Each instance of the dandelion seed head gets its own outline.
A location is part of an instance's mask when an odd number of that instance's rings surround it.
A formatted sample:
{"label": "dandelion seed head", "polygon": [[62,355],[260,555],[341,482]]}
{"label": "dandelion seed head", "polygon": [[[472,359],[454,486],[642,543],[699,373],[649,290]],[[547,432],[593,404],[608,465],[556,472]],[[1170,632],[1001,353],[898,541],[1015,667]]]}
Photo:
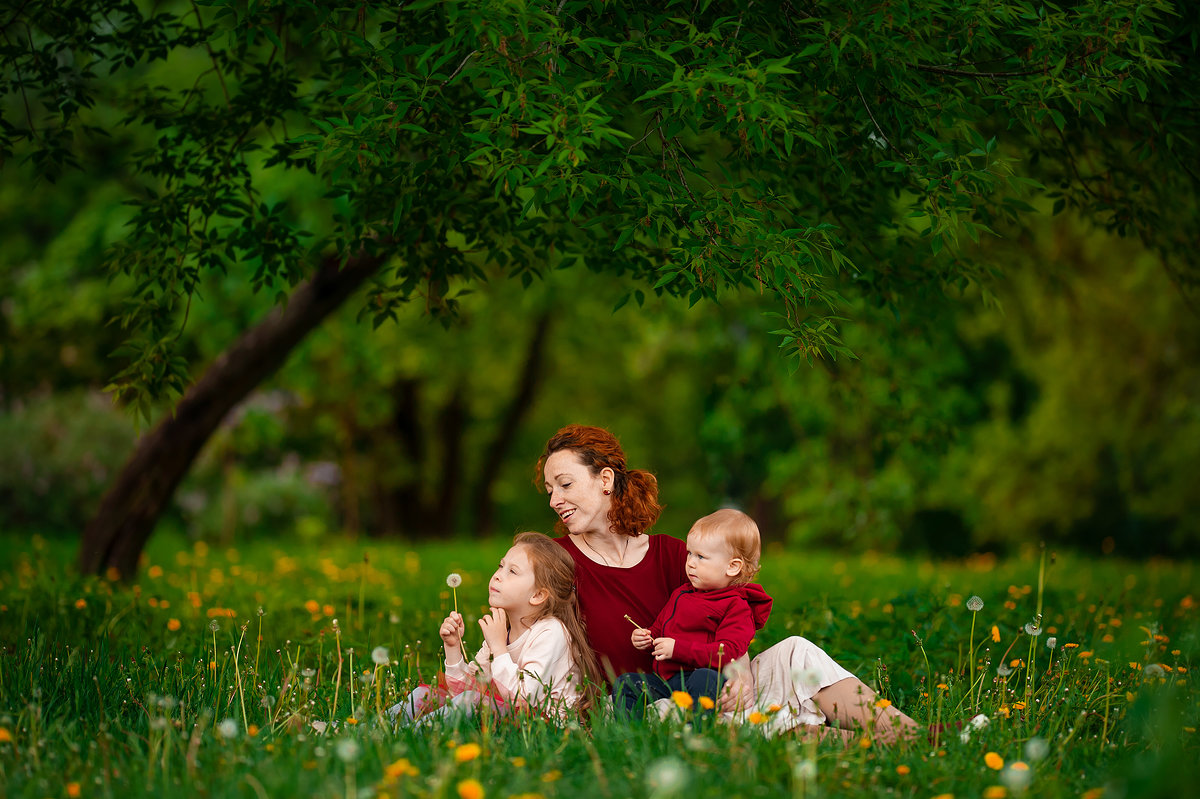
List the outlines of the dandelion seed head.
{"label": "dandelion seed head", "polygon": [[1005,677],[1011,674],[1013,670],[1007,664],[1002,662],[997,667],[997,674],[1001,677]]}
{"label": "dandelion seed head", "polygon": [[983,714],[978,714],[968,721],[960,733],[960,740],[964,743],[969,742],[974,732],[986,728],[990,723],[989,717]]}
{"label": "dandelion seed head", "polygon": [[1143,676],[1151,678],[1160,677],[1164,676],[1166,672],[1162,666],[1158,664],[1149,664],[1143,668]]}
{"label": "dandelion seed head", "polygon": [[974,595],[967,600],[966,605],[967,609],[972,612],[978,612],[984,607],[984,603],[981,597]]}
{"label": "dandelion seed head", "polygon": [[386,647],[380,646],[372,649],[372,661],[377,665],[386,665],[389,661],[389,653]]}
{"label": "dandelion seed head", "polygon": [[446,581],[447,586],[453,589],[462,585],[462,578],[460,574],[451,572],[453,573],[447,574]]}
{"label": "dandelion seed head", "polygon": [[793,670],[791,676],[794,683],[806,687],[814,688],[819,686],[821,681],[821,676],[815,669],[807,668],[802,669],[797,669]]}
{"label": "dandelion seed head", "polygon": [[1047,648],[1054,650],[1057,645],[1057,638],[1053,636],[1047,637],[1046,644]]}
{"label": "dandelion seed head", "polygon": [[349,763],[354,762],[358,757],[361,751],[361,748],[357,741],[352,738],[345,738],[338,741],[335,748],[337,756],[342,762]]}
{"label": "dandelion seed head", "polygon": [[232,739],[238,736],[238,726],[237,721],[231,718],[227,718],[217,725],[217,732],[223,739]]}
{"label": "dandelion seed head", "polygon": [[1049,752],[1049,744],[1044,738],[1038,737],[1032,737],[1026,743],[1024,749],[1024,755],[1028,760],[1036,763],[1045,758]]}
{"label": "dandelion seed head", "polygon": [[1023,793],[1032,781],[1032,773],[1027,764],[1017,761],[1002,770],[1000,774],[1000,780],[1012,793]]}
{"label": "dandelion seed head", "polygon": [[1042,629],[1039,622],[1034,622],[1026,623],[1024,626],[1024,631],[1029,635],[1035,637],[1041,635]]}
{"label": "dandelion seed head", "polygon": [[651,763],[647,769],[646,774],[647,785],[652,795],[665,797],[675,795],[681,792],[688,782],[688,775],[685,764],[676,757],[665,757]]}
{"label": "dandelion seed head", "polygon": [[811,759],[806,758],[797,762],[793,767],[793,778],[809,781],[815,779],[817,772],[817,767],[816,762]]}
{"label": "dandelion seed head", "polygon": [[214,618],[209,625],[210,630],[215,633],[219,630],[220,626],[217,620]]}

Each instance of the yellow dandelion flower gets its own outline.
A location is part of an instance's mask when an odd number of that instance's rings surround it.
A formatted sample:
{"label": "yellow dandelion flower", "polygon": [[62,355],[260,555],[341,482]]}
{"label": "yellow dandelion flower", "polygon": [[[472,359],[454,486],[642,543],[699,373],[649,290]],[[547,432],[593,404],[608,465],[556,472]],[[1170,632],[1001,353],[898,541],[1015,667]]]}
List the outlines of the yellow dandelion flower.
{"label": "yellow dandelion flower", "polygon": [[1071,649],[1078,648],[1079,644],[1075,643],[1067,643],[1063,645],[1064,650],[1065,649]]}
{"label": "yellow dandelion flower", "polygon": [[167,629],[170,631],[178,631],[181,627],[181,623],[179,619],[175,618],[170,618],[167,623]]}
{"label": "yellow dandelion flower", "polygon": [[778,704],[771,704],[768,708],[768,714],[771,715],[778,713],[782,708],[782,706]]}
{"label": "yellow dandelion flower", "polygon": [[351,717],[347,717],[346,722],[347,725],[353,726],[358,724],[358,719],[352,715]]}
{"label": "yellow dandelion flower", "polygon": [[997,625],[993,625],[991,628],[991,638],[993,642],[997,643],[1001,640],[1000,637],[1000,633],[999,629]]}
{"label": "yellow dandelion flower", "polygon": [[384,771],[385,779],[394,780],[404,776],[417,776],[419,772],[407,758],[401,758],[387,766]]}
{"label": "yellow dandelion flower", "polygon": [[1084,660],[1089,659],[1093,656],[1093,651],[1082,651],[1079,653],[1079,657]]}
{"label": "yellow dandelion flower", "polygon": [[256,736],[259,731],[259,727],[254,724],[250,724],[247,728],[247,734],[250,738]]}
{"label": "yellow dandelion flower", "polygon": [[987,752],[984,757],[985,765],[992,770],[999,770],[1003,768],[1004,764],[1003,758],[995,752]]}
{"label": "yellow dandelion flower", "polygon": [[863,749],[868,749],[871,747],[872,743],[871,739],[867,736],[863,736],[859,741],[859,747]]}
{"label": "yellow dandelion flower", "polygon": [[66,787],[67,796],[71,799],[77,799],[81,794],[81,785],[77,782],[69,782]]}
{"label": "yellow dandelion flower", "polygon": [[701,708],[705,710],[711,710],[715,707],[715,703],[713,699],[707,696],[701,696],[698,701]]}
{"label": "yellow dandelion flower", "polygon": [[1028,764],[1022,761],[1015,761],[1010,765],[1010,769],[1017,771],[1028,771],[1029,769]]}
{"label": "yellow dandelion flower", "polygon": [[546,772],[540,779],[545,783],[551,783],[559,780],[562,776],[562,771],[557,769]]}
{"label": "yellow dandelion flower", "polygon": [[690,694],[684,691],[674,691],[671,696],[672,699],[675,704],[682,709],[687,710],[693,706],[693,699]]}
{"label": "yellow dandelion flower", "polygon": [[1010,716],[1010,709],[1008,705],[1001,705],[997,710],[998,714],[1004,716],[1006,718]]}
{"label": "yellow dandelion flower", "polygon": [[1025,702],[1018,701],[1013,703],[1012,708],[1015,710],[1024,710],[1026,706]]}
{"label": "yellow dandelion flower", "polygon": [[993,785],[984,789],[983,795],[984,799],[1004,799],[1008,793],[1004,786]]}
{"label": "yellow dandelion flower", "polygon": [[155,579],[162,577],[163,573],[163,569],[159,565],[154,565],[149,568],[147,573],[150,578]]}
{"label": "yellow dandelion flower", "polygon": [[481,783],[475,779],[468,779],[457,783],[457,792],[460,799],[484,799],[486,793]]}
{"label": "yellow dandelion flower", "polygon": [[329,604],[322,605],[322,612],[325,616],[330,617],[334,615],[336,611],[333,605]]}
{"label": "yellow dandelion flower", "polygon": [[932,798],[935,799],[954,799],[954,794],[950,793],[942,793]]}
{"label": "yellow dandelion flower", "polygon": [[82,598],[77,599],[74,605],[76,609],[82,609],[86,608],[87,604],[86,600]]}
{"label": "yellow dandelion flower", "polygon": [[511,765],[516,768],[523,768],[526,764],[525,757],[517,756],[510,759]]}
{"label": "yellow dandelion flower", "polygon": [[1081,795],[1080,799],[1100,799],[1104,793],[1104,788],[1096,788],[1090,789],[1082,794]]}
{"label": "yellow dandelion flower", "polygon": [[905,776],[911,773],[911,769],[908,765],[902,764],[896,767],[896,773],[901,776]]}
{"label": "yellow dandelion flower", "polygon": [[761,725],[768,719],[763,713],[756,711],[752,711],[748,717],[749,723],[753,725]]}
{"label": "yellow dandelion flower", "polygon": [[320,610],[320,603],[314,600],[310,600],[306,601],[304,606],[307,611],[311,614],[318,614]]}
{"label": "yellow dandelion flower", "polygon": [[0,743],[11,743],[13,739],[11,732],[6,728],[0,726]]}
{"label": "yellow dandelion flower", "polygon": [[467,743],[458,747],[455,751],[455,760],[459,763],[467,762],[476,759],[481,753],[481,748],[479,744],[475,743]]}
{"label": "yellow dandelion flower", "polygon": [[885,698],[881,698],[875,703],[875,707],[879,709],[884,709],[892,705],[891,701]]}

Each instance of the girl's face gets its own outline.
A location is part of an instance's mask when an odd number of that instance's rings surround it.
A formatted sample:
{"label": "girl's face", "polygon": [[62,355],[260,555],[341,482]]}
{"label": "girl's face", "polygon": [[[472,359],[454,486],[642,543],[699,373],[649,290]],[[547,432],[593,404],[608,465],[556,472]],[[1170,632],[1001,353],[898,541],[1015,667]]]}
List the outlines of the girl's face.
{"label": "girl's face", "polygon": [[741,558],[734,558],[727,545],[719,535],[711,534],[703,535],[691,530],[687,538],[686,572],[690,583],[696,590],[710,590],[727,587],[741,571]]}
{"label": "girl's face", "polygon": [[524,547],[514,545],[502,558],[489,583],[489,605],[509,611],[523,611],[530,605],[537,591],[535,584],[533,566]]}
{"label": "girl's face", "polygon": [[575,452],[570,450],[559,450],[548,457],[544,465],[545,488],[549,496],[549,503],[571,534],[606,533],[610,531],[608,516],[611,505],[611,495],[605,495],[604,490],[611,491],[615,475],[611,469],[606,467],[594,476]]}

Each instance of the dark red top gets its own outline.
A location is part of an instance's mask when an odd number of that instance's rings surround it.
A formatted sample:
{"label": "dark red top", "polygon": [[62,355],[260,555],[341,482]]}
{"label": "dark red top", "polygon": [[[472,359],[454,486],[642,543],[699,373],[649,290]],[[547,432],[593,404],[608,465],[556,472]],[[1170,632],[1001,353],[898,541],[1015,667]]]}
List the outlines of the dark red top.
{"label": "dark red top", "polygon": [[654,662],[654,671],[666,680],[683,669],[711,668],[716,669],[746,654],[756,630],[762,628],[769,616],[772,600],[759,585],[750,583],[718,589],[698,591],[689,584],[675,589],[650,629],[655,638],[664,637],[675,639],[672,659]]}
{"label": "dark red top", "polygon": [[649,535],[649,548],[643,560],[629,568],[612,567],[597,563],[588,558],[568,536],[554,539],[572,556],[576,565],[576,587],[590,643],[610,681],[616,676],[628,672],[651,673],[653,662],[649,650],[641,651],[633,647],[630,640],[635,626],[623,617],[627,614],[640,625],[649,625],[658,615],[672,592],[681,585],[688,584],[686,576],[686,543],[664,534]]}

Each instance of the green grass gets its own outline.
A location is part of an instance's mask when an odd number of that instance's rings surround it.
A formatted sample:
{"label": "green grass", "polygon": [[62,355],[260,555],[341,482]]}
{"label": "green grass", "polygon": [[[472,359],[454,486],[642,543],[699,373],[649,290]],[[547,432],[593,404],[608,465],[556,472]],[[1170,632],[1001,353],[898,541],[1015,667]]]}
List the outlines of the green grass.
{"label": "green grass", "polygon": [[[1017,778],[1027,777],[1030,796],[1188,796],[1196,785],[1200,708],[1192,664],[1200,650],[1195,564],[1044,557],[1036,551],[1000,563],[985,557],[951,563],[868,555],[766,552],[761,580],[777,601],[753,652],[789,635],[805,635],[920,722],[965,720],[980,710],[993,721],[965,743],[952,733],[941,744],[883,749],[867,739],[852,747],[764,739],[755,729],[599,720],[589,729],[499,725],[394,730],[378,722],[377,712],[441,664],[436,628],[452,602],[444,578],[452,570],[465,577],[457,597],[464,614],[480,611],[485,582],[506,541],[430,543],[336,542],[320,548],[289,542],[257,542],[234,550],[193,546],[167,536],[154,539],[136,587],[71,575],[74,543],[8,535],[0,539],[6,558],[0,585],[0,797],[177,795],[234,796],[457,796],[478,781],[488,796],[827,796],[888,794],[902,797],[1018,795]],[[370,652],[386,646],[393,664],[375,673]],[[1022,631],[1041,607],[1043,632],[1035,638]],[[314,734],[313,720],[338,722],[336,733]],[[976,616],[965,607],[972,594],[986,603]],[[985,765],[989,751],[1006,761],[1001,771]],[[1013,671],[1002,679],[996,675],[1001,656]]]}

